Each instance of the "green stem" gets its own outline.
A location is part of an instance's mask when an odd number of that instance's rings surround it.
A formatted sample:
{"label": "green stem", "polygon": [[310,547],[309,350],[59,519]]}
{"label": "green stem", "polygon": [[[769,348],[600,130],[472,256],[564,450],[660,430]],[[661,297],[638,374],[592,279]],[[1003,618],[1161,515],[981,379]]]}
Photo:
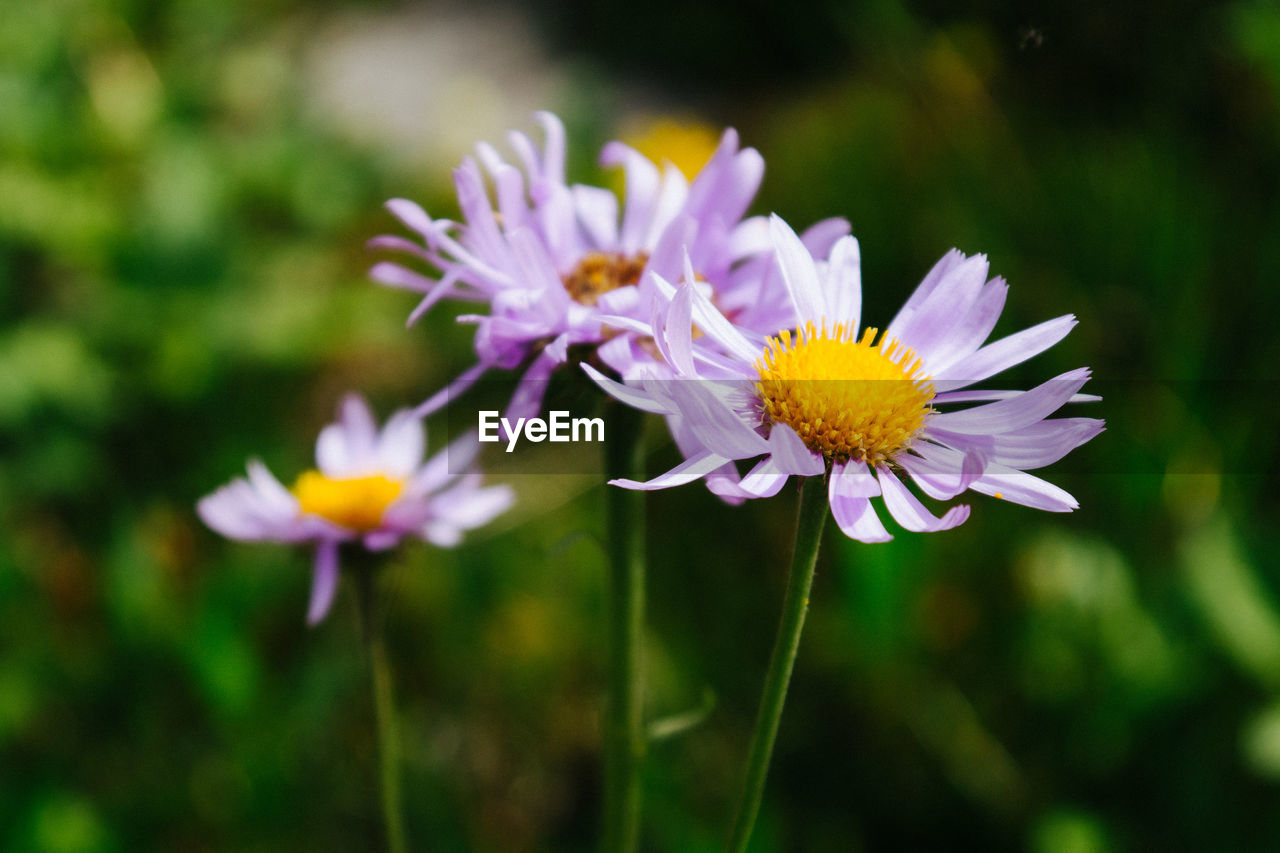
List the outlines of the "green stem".
{"label": "green stem", "polygon": [[732,853],[744,853],[751,835],[761,801],[766,777],[809,603],[809,597],[823,528],[828,512],[825,483],[822,477],[810,477],[803,480],[796,530],[795,544],[781,620],[772,652],[757,718],[752,737],[745,784],[727,848]]}
{"label": "green stem", "polygon": [[[631,853],[637,849],[640,825],[642,766],[646,745],[643,723],[643,639],[645,599],[644,518],[643,492],[606,485],[606,525],[609,571],[607,595],[609,692],[604,730],[605,772],[604,828],[602,849],[608,853]],[[609,412],[610,435],[604,446],[605,471],[608,478],[643,479],[643,451],[641,437],[644,420],[643,413],[619,404]]]}
{"label": "green stem", "polygon": [[377,599],[377,576],[381,567],[368,560],[356,562],[353,566],[362,634],[368,654],[372,678],[373,697],[376,716],[382,808],[389,853],[404,853],[407,848],[401,805],[399,744],[393,699],[391,673],[381,616]]}

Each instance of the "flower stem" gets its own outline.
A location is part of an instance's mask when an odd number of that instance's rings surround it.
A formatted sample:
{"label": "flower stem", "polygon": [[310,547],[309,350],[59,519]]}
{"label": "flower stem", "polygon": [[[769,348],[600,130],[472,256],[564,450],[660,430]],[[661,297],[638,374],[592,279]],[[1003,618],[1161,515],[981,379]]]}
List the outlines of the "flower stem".
{"label": "flower stem", "polygon": [[392,691],[392,680],[378,598],[377,582],[381,566],[370,560],[359,560],[353,566],[362,636],[366,646],[372,678],[372,689],[376,718],[382,807],[388,850],[392,853],[405,853],[407,846],[401,806],[399,745]]}
{"label": "flower stem", "polygon": [[[602,849],[608,853],[631,853],[638,848],[642,787],[641,767],[646,746],[643,722],[643,637],[645,600],[644,509],[643,492],[606,486],[606,525],[609,571],[607,597],[608,643],[608,698],[604,730],[605,768],[604,826]],[[644,414],[627,406],[613,406],[609,417],[610,435],[604,446],[605,473],[610,478],[643,479],[643,451],[641,439]]]}
{"label": "flower stem", "polygon": [[822,477],[808,477],[803,482],[798,513],[794,549],[781,620],[773,648],[750,747],[745,784],[727,847],[731,853],[744,853],[751,835],[761,801],[766,777],[809,603],[809,598],[822,532],[828,512],[825,484]]}

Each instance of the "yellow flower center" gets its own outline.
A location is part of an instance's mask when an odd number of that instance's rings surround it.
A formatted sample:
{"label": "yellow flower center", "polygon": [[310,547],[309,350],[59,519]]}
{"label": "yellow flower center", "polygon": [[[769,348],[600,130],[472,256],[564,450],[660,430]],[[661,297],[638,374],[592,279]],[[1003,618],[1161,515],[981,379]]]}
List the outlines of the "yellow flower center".
{"label": "yellow flower center", "polygon": [[907,446],[924,424],[935,392],[932,383],[920,371],[920,361],[912,351],[891,340],[887,346],[875,344],[878,330],[868,327],[860,340],[853,339],[852,330],[843,325],[820,330],[809,322],[798,335],[786,330],[768,341],[764,354],[755,365],[760,378],[755,387],[762,398],[764,415],[770,423],[784,423],[793,428],[809,448],[838,463],[853,459],[873,465],[881,463]]}
{"label": "yellow flower center", "polygon": [[316,470],[308,470],[299,476],[292,490],[303,512],[320,516],[346,528],[365,531],[377,528],[388,505],[400,495],[403,489],[403,482],[380,474],[354,478],[330,478]]}
{"label": "yellow flower center", "polygon": [[661,118],[652,122],[639,133],[626,135],[630,144],[644,156],[656,163],[668,161],[677,167],[687,179],[695,176],[710,159],[717,149],[720,140],[718,132],[709,126],[697,122],[687,123],[668,118]]}
{"label": "yellow flower center", "polygon": [[592,252],[585,255],[578,263],[562,280],[565,288],[571,298],[584,305],[594,306],[601,295],[617,288],[638,283],[648,260],[648,254],[643,252],[628,256],[617,253]]}

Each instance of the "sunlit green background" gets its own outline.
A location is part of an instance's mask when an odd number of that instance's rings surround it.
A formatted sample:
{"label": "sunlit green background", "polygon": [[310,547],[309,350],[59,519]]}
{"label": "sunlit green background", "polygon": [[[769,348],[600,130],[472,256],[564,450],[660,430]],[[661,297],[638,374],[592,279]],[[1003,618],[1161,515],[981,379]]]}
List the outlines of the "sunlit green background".
{"label": "sunlit green background", "polygon": [[[753,850],[1030,850],[1042,853],[1280,849],[1280,493],[1275,432],[1280,303],[1280,14],[1268,0],[1204,3],[1049,2],[1034,12],[933,2],[657,4],[546,0],[532,6],[194,0],[48,0],[0,3],[0,850],[362,850],[380,847],[368,681],[346,587],[327,623],[303,626],[310,563],[306,552],[226,543],[199,525],[192,504],[258,454],[286,480],[308,465],[313,437],[344,390],[363,389],[382,413],[420,401],[471,359],[450,305],[406,331],[412,296],[368,283],[366,239],[397,227],[380,202],[401,194],[451,216],[450,170],[473,140],[534,127],[530,112],[546,106],[566,117],[576,178],[594,181],[597,146],[663,115],[714,130],[732,123],[769,163],[758,212],[778,211],[795,224],[845,214],[862,242],[868,320],[884,322],[946,248],[985,252],[1013,287],[998,335],[1070,311],[1082,322],[1066,341],[1008,378],[1013,385],[1092,365],[1111,429],[1049,476],[1075,493],[1082,509],[1059,517],[975,496],[973,518],[958,531],[866,546],[829,536]],[[404,724],[408,821],[421,850],[590,850],[598,823],[603,650],[600,486],[589,477],[522,477],[520,507],[455,552],[409,547],[391,570],[389,622]],[[646,783],[645,850],[715,851],[729,816],[783,587],[793,503],[789,495],[732,509],[696,486],[651,495],[649,707],[655,717],[715,703],[700,728],[653,745]],[[673,461],[654,429],[652,472]]]}

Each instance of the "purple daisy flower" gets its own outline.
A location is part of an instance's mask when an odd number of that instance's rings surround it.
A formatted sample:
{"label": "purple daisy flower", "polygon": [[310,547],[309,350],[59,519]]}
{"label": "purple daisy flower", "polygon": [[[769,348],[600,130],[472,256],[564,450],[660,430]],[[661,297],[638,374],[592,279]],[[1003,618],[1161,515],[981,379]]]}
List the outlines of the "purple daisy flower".
{"label": "purple daisy flower", "polygon": [[332,602],[339,575],[338,550],[343,543],[356,543],[373,552],[389,549],[410,535],[444,548],[459,544],[463,532],[483,525],[508,508],[514,496],[507,486],[481,487],[481,474],[475,471],[454,475],[470,466],[477,443],[466,438],[424,462],[425,436],[421,420],[408,410],[395,413],[380,431],[365,401],[349,394],[340,405],[338,420],[322,429],[316,444],[317,467],[300,475],[291,489],[282,485],[258,459],[248,462],[248,478],[238,478],[199,501],[197,511],[209,528],[239,541],[314,542],[316,546],[313,585],[307,620],[314,625],[324,618]]}
{"label": "purple daisy flower", "polygon": [[[829,476],[829,504],[845,535],[868,543],[891,539],[870,501],[879,496],[894,519],[907,530],[920,532],[952,529],[967,519],[970,507],[959,504],[936,518],[902,482],[907,478],[932,499],[948,500],[969,489],[1039,509],[1064,513],[1079,506],[1066,491],[1026,471],[1052,463],[1101,432],[1105,422],[1090,418],[1046,418],[1066,403],[1100,399],[1077,393],[1090,376],[1087,367],[1070,371],[1028,391],[968,391],[968,387],[1036,355],[1062,339],[1076,323],[1073,315],[1062,316],[985,345],[1003,308],[1008,286],[999,277],[988,281],[988,260],[952,250],[934,266],[881,336],[874,327],[861,332],[860,248],[852,236],[838,239],[826,260],[819,263],[780,217],[769,222],[779,268],[799,320],[796,330],[765,337],[736,328],[686,277],[677,288],[655,277],[654,286],[666,301],[647,330],[678,378],[670,381],[655,373],[620,384],[587,365],[583,367],[607,391],[624,403],[667,416],[686,461],[649,482],[613,481],[626,488],[658,489],[706,478],[709,487],[730,501],[775,495],[790,476]],[[745,477],[738,478],[735,460],[760,459]],[[937,407],[968,402],[984,404],[948,412]]]}
{"label": "purple daisy flower", "polygon": [[[726,129],[714,154],[691,183],[670,163],[661,169],[629,146],[613,141],[602,150],[601,163],[625,170],[626,202],[620,211],[618,197],[607,188],[565,184],[565,130],[554,114],[538,113],[547,140],[541,152],[527,136],[513,132],[508,139],[521,165],[510,165],[492,146],[481,143],[454,173],[464,223],[432,218],[414,202],[396,198],[386,205],[423,243],[391,235],[375,238],[370,245],[404,252],[440,270],[438,281],[390,261],[376,264],[369,273],[376,281],[424,293],[408,322],[412,323],[441,298],[450,297],[489,304],[489,313],[459,317],[477,326],[475,341],[478,363],[417,409],[427,415],[475,382],[487,369],[528,367],[508,413],[512,418],[536,414],[541,405],[541,390],[553,369],[569,359],[569,347],[594,345],[602,362],[625,377],[639,364],[654,364],[651,341],[602,325],[601,315],[649,319],[654,299],[640,284],[649,271],[674,281],[686,256],[714,303],[744,329],[776,330],[779,311],[795,322],[784,291],[766,274],[770,247],[767,224],[762,217],[743,218],[763,178],[764,160],[753,148],[740,148],[736,131]],[[849,227],[842,219],[818,223],[805,237],[813,251],[824,253]],[[486,187],[486,174],[495,194],[492,200]]]}

